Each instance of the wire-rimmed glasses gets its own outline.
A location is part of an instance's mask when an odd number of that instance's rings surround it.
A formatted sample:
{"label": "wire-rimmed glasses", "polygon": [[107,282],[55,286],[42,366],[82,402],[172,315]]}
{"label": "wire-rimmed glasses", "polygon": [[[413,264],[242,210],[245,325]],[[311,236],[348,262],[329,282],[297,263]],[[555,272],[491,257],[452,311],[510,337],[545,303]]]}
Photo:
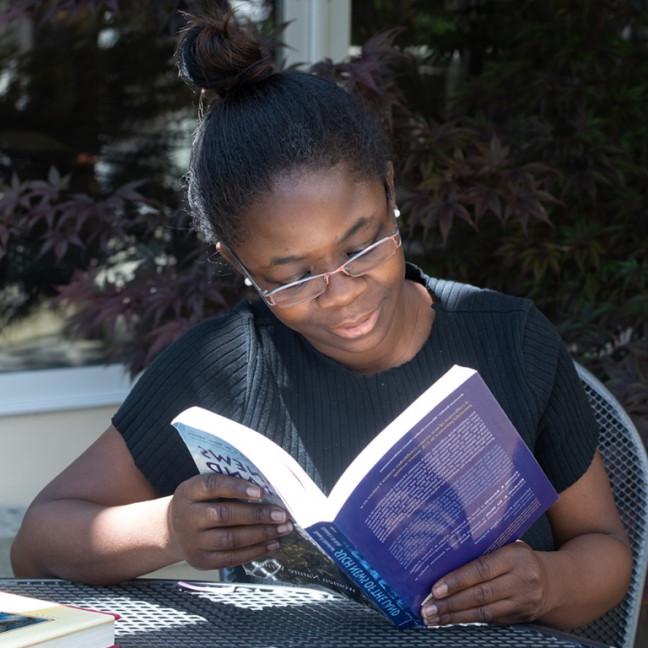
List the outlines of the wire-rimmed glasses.
{"label": "wire-rimmed glasses", "polygon": [[368,273],[384,263],[395,254],[402,242],[400,232],[397,228],[391,233],[358,252],[334,270],[291,282],[270,290],[261,288],[238,258],[236,258],[244,274],[259,294],[269,306],[291,307],[318,298],[326,291],[332,275],[341,272],[350,277],[356,278]]}

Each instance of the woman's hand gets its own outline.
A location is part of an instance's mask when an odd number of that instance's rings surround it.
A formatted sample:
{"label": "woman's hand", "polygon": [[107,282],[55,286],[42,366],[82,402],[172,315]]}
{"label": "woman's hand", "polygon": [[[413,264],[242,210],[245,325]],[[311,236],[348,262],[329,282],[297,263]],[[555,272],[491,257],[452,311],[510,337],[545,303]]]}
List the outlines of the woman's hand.
{"label": "woman's hand", "polygon": [[540,617],[547,611],[548,580],[540,555],[524,542],[518,541],[479,558],[446,575],[433,586],[431,593],[422,606],[422,614],[426,625],[439,625],[474,622],[503,623],[530,622]]}
{"label": "woman's hand", "polygon": [[184,560],[197,569],[216,569],[238,565],[265,555],[279,548],[278,538],[291,532],[293,528],[284,509],[260,501],[263,496],[262,489],[242,479],[214,474],[202,474],[191,478],[179,485],[170,501],[168,519],[171,546],[179,561]]}

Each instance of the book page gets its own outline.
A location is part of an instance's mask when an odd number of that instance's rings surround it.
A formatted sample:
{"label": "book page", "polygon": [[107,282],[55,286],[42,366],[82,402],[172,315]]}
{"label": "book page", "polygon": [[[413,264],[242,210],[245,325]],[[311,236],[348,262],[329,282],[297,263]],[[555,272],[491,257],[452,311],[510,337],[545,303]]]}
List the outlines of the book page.
{"label": "book page", "polygon": [[327,500],[313,481],[298,463],[283,449],[259,433],[220,415],[198,407],[193,407],[183,412],[172,422],[188,448],[200,473],[212,472],[244,479],[265,489],[268,501],[285,506],[296,522],[303,526],[303,519],[311,521],[314,511],[327,514]]}
{"label": "book page", "polygon": [[[312,586],[330,589],[358,601],[366,602],[360,590],[301,527],[297,525],[292,533],[279,539],[280,545],[279,549],[274,551],[271,556],[246,563],[241,566],[246,575],[242,582],[264,583],[269,584],[287,583],[298,586]],[[237,574],[236,581],[241,582],[241,578]]]}
{"label": "book page", "polygon": [[374,465],[404,436],[409,434],[418,421],[445,398],[462,383],[476,373],[474,369],[454,365],[373,439],[357,456],[345,470],[334,486],[329,495],[330,511],[335,516],[349,496]]}
{"label": "book page", "polygon": [[557,494],[533,456],[479,375],[475,374],[422,418],[372,468],[349,497],[336,517],[335,524],[413,609],[417,609],[437,579],[469,561],[520,537],[557,498]]}

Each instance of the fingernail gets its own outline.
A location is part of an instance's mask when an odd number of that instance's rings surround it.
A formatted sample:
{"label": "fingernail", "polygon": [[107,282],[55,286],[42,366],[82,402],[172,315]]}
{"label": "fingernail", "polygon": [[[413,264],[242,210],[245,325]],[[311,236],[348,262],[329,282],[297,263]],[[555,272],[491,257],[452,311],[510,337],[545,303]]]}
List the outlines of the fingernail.
{"label": "fingernail", "polygon": [[276,530],[279,534],[284,535],[289,533],[293,530],[293,526],[292,523],[284,523],[286,524],[279,525]]}
{"label": "fingernail", "polygon": [[251,485],[246,488],[246,492],[247,496],[254,499],[258,499],[261,498],[261,489],[257,486],[256,486]]}
{"label": "fingernail", "polygon": [[286,515],[285,511],[279,510],[273,510],[270,515],[271,519],[276,522],[284,522],[286,519]]}
{"label": "fingernail", "polygon": [[273,551],[279,548],[280,544],[278,542],[274,541],[269,543],[268,542],[267,549],[269,551]]}
{"label": "fingernail", "polygon": [[434,604],[426,606],[422,609],[422,616],[427,620],[434,619],[438,619],[438,609]]}
{"label": "fingernail", "polygon": [[447,584],[442,582],[434,586],[432,592],[435,597],[440,598],[444,596],[448,593],[448,588]]}
{"label": "fingernail", "polygon": [[426,597],[421,603],[421,607],[423,608],[428,602],[434,598],[432,593],[431,593],[426,596]]}

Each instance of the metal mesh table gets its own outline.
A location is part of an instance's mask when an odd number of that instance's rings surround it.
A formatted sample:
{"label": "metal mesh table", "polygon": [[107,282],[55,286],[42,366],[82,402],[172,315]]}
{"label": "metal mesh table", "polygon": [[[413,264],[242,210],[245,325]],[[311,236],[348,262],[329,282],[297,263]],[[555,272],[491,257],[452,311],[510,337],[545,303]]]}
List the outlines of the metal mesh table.
{"label": "metal mesh table", "polygon": [[290,587],[191,582],[195,586],[209,586],[209,592],[188,590],[174,581],[141,579],[117,586],[101,587],[83,585],[57,580],[0,579],[0,590],[118,613],[123,617],[116,623],[116,641],[121,648],[225,646],[229,648],[348,648],[354,646],[388,647],[519,648],[576,648],[602,645],[562,633],[555,633],[532,626],[456,626],[447,628],[396,630],[377,613],[357,603],[324,591]]}

